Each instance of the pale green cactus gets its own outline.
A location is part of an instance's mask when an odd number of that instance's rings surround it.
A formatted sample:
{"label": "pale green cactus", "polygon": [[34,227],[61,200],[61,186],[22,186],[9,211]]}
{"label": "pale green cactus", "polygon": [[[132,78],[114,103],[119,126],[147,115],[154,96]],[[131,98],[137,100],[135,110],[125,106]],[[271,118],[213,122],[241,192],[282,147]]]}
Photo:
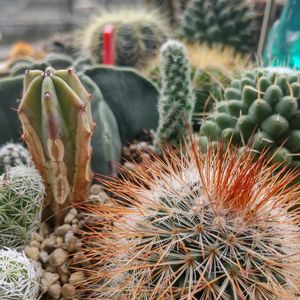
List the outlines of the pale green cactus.
{"label": "pale green cactus", "polygon": [[20,165],[12,168],[0,177],[0,247],[24,248],[30,241],[32,233],[36,232],[40,224],[43,204],[43,200],[45,195],[45,189],[41,177],[36,169],[29,167]]}

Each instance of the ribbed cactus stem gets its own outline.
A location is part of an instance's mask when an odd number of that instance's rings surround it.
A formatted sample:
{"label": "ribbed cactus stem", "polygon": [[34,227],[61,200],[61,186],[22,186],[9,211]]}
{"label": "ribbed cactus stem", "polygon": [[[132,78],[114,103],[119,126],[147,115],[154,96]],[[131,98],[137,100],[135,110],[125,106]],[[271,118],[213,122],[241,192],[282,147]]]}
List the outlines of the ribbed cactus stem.
{"label": "ribbed cactus stem", "polygon": [[49,67],[45,72],[29,71],[25,74],[23,98],[19,107],[19,114],[23,127],[23,136],[31,153],[34,162],[48,186],[47,195],[48,202],[59,223],[64,215],[64,209],[68,207],[74,202],[83,201],[87,198],[92,174],[90,166],[91,152],[91,138],[94,126],[91,114],[90,96],[81,83],[79,79],[72,69],[56,71]]}
{"label": "ribbed cactus stem", "polygon": [[187,127],[190,125],[195,103],[195,97],[192,89],[191,78],[191,72],[186,49],[184,45],[179,42],[174,40],[170,40],[163,45],[161,49],[161,76],[162,80],[161,93],[159,103],[159,111],[160,117],[155,144],[162,144],[166,143],[178,146],[183,138],[186,134]]}

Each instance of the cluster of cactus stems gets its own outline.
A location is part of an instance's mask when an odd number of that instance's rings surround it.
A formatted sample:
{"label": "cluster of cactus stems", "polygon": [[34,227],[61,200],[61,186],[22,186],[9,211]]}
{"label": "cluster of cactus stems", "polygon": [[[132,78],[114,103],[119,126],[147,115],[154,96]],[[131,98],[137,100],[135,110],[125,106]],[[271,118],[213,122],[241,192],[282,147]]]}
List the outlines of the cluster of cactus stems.
{"label": "cluster of cactus stems", "polygon": [[10,169],[0,177],[0,247],[10,247],[18,249],[24,248],[30,241],[32,233],[36,232],[40,224],[45,193],[45,189],[41,177],[36,169],[26,166],[19,165]]}
{"label": "cluster of cactus stems", "polygon": [[162,82],[159,103],[159,116],[160,114],[159,124],[156,135],[156,139],[155,143],[159,145],[167,143],[176,146],[180,145],[183,136],[186,136],[187,127],[190,125],[195,103],[195,98],[192,87],[191,80],[191,71],[185,46],[180,42],[173,40],[169,40],[161,47],[161,78]]}
{"label": "cluster of cactus stems", "polygon": [[241,299],[271,299],[275,300],[290,299],[297,299],[300,270],[299,266],[300,235],[297,213],[290,210],[298,201],[300,194],[299,187],[289,185],[298,174],[284,169],[279,170],[277,165],[270,166],[262,154],[258,160],[254,161],[250,152],[239,153],[232,148],[218,144],[217,150],[209,146],[205,155],[199,153],[193,140],[191,149],[186,150],[186,155],[180,158],[169,149],[163,160],[146,160],[137,167],[136,175],[129,172],[130,180],[116,180],[112,182],[106,182],[106,187],[116,195],[118,200],[123,199],[129,206],[95,204],[86,208],[89,214],[96,217],[85,234],[86,258],[92,262],[91,266],[86,268],[88,276],[84,292],[89,294],[91,299],[218,299],[222,300]]}
{"label": "cluster of cactus stems", "polygon": [[40,276],[31,262],[24,254],[25,253],[20,253],[15,250],[6,248],[8,249],[0,249],[0,300],[18,300],[22,299],[27,300],[35,300],[39,299],[39,280]]}
{"label": "cluster of cactus stems", "polygon": [[90,95],[89,95],[72,69],[57,71],[48,67],[44,72],[40,71],[27,71],[25,75],[23,96],[18,111],[23,127],[23,137],[29,149],[36,167],[45,181],[47,198],[46,205],[50,205],[51,212],[55,214],[56,219],[59,224],[66,213],[65,209],[75,202],[79,202],[87,199],[92,174],[90,164],[92,148],[90,144],[94,125],[91,113]]}

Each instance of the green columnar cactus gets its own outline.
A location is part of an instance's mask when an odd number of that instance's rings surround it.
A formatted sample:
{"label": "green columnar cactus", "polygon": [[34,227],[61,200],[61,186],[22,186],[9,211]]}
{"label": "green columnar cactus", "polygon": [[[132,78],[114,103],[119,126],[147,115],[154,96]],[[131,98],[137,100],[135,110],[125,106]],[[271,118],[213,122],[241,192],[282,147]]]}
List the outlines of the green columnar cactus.
{"label": "green columnar cactus", "polygon": [[187,8],[182,21],[181,31],[183,37],[190,41],[206,42],[212,45],[213,44],[218,43],[232,47],[241,52],[246,52],[253,51],[255,46],[255,36],[256,32],[255,15],[251,8],[247,0],[193,0]]}
{"label": "green columnar cactus", "polygon": [[1,174],[5,172],[12,167],[19,165],[28,165],[32,162],[31,161],[30,155],[28,151],[22,144],[14,143],[8,143],[0,147],[0,174]]}
{"label": "green columnar cactus", "polygon": [[159,101],[159,115],[160,113],[159,126],[156,135],[155,144],[163,144],[167,143],[176,146],[180,144],[182,137],[186,136],[186,132],[188,125],[190,125],[195,103],[195,97],[193,93],[191,81],[190,66],[187,57],[186,48],[179,41],[170,40],[163,45],[161,49],[161,77],[162,81],[161,88],[161,93]]}
{"label": "green columnar cactus", "polygon": [[39,295],[39,280],[40,276],[31,262],[24,254],[11,249],[2,249],[0,252],[0,300],[18,300],[22,299],[27,300],[37,300]]}
{"label": "green columnar cactus", "polygon": [[111,24],[115,26],[115,34],[114,38],[116,57],[116,65],[121,66],[127,66],[140,68],[146,65],[150,59],[156,55],[161,45],[165,40],[167,36],[167,24],[162,16],[155,11],[144,8],[134,8],[129,9],[125,8],[119,9],[109,12],[104,12],[95,20],[91,24],[86,30],[84,34],[85,38],[85,48],[87,53],[92,56],[95,61],[99,63],[103,62],[102,54],[103,40],[102,34],[106,25]]}
{"label": "green columnar cactus", "polygon": [[87,279],[84,294],[89,299],[164,299],[181,300],[185,299],[228,300],[280,300],[284,299],[297,300],[299,296],[300,256],[300,230],[298,225],[299,215],[289,210],[299,202],[300,191],[299,187],[290,185],[297,174],[283,170],[278,174],[273,175],[278,166],[269,166],[263,156],[255,162],[250,152],[238,153],[219,144],[219,149],[208,148],[207,155],[198,152],[195,143],[191,150],[188,146],[182,158],[169,151],[163,161],[150,159],[140,164],[137,173],[128,172],[126,180],[108,183],[108,188],[119,199],[124,199],[128,204],[127,208],[116,203],[113,207],[98,204],[88,207],[87,212],[95,220],[84,233],[85,254],[84,261],[89,260],[93,263],[86,267]]}
{"label": "green columnar cactus", "polygon": [[27,144],[33,160],[37,168],[41,174],[46,184],[47,201],[59,224],[66,213],[65,209],[75,202],[80,202],[87,199],[92,175],[90,163],[92,154],[91,139],[94,127],[91,111],[90,96],[81,83],[79,79],[72,69],[56,71],[49,67],[45,72],[37,71],[27,71],[24,80],[24,93],[18,111],[23,127],[23,137]]}
{"label": "green columnar cactus", "polygon": [[222,138],[225,142],[230,141],[238,146],[247,146],[252,148],[255,152],[259,153],[264,150],[268,150],[271,159],[275,162],[280,162],[299,167],[300,163],[299,153],[300,147],[300,101],[300,73],[292,73],[288,75],[278,71],[270,71],[262,69],[258,69],[250,72],[246,72],[240,79],[233,80],[230,87],[226,89],[224,94],[225,100],[218,103],[216,107],[215,111],[201,127],[201,134],[200,143],[205,144],[209,141],[216,141]]}
{"label": "green columnar cactus", "polygon": [[19,249],[26,246],[29,242],[33,233],[37,230],[41,220],[41,215],[45,190],[42,179],[37,170],[26,166],[17,166],[12,168],[0,177],[0,247],[10,247]]}

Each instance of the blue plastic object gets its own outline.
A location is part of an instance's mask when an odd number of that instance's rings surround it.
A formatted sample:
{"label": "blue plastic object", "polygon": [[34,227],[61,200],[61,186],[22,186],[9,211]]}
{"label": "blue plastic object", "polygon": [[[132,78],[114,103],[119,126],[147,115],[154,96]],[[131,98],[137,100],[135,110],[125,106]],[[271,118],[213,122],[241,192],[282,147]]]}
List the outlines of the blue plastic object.
{"label": "blue plastic object", "polygon": [[286,0],[286,3],[282,12],[280,19],[274,23],[269,35],[264,54],[264,64],[267,66],[279,66],[290,67],[296,69],[300,69],[300,0]]}

